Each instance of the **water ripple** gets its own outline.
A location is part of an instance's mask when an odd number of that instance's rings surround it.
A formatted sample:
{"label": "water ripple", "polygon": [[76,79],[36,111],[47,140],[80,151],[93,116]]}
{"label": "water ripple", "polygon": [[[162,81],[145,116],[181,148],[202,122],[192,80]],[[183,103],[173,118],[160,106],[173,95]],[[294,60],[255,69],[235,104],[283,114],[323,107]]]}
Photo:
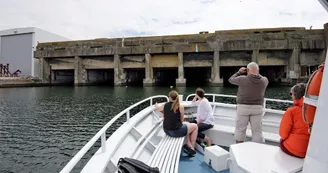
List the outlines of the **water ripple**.
{"label": "water ripple", "polygon": [[[167,88],[135,88],[131,87],[125,88],[89,87],[39,87],[37,88],[18,88],[0,89],[0,172],[6,173],[17,172],[31,172],[35,173],[52,172],[59,172],[76,153],[115,115],[132,104],[151,95],[166,94],[171,90]],[[277,98],[288,98],[288,94],[289,88],[275,88],[268,92],[270,97]],[[235,94],[237,88],[228,88],[212,87],[204,90],[209,93],[216,93]],[[97,148],[93,147],[86,155],[76,167],[73,172],[78,172],[90,158],[92,154]],[[107,131],[108,135],[112,133],[121,125],[125,118],[123,117]],[[178,91],[182,91],[186,94],[194,93],[196,88],[177,88]],[[98,141],[95,146],[101,146]],[[138,112],[137,109],[131,112]]]}

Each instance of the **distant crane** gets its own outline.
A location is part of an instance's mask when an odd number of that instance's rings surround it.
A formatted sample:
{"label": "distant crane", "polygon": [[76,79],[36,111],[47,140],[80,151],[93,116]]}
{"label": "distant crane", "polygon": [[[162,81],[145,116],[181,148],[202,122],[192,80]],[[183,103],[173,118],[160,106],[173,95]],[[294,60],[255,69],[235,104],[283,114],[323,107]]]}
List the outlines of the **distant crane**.
{"label": "distant crane", "polygon": [[9,64],[0,64],[0,77],[18,77],[21,72],[18,68],[14,73],[10,73],[9,68]]}

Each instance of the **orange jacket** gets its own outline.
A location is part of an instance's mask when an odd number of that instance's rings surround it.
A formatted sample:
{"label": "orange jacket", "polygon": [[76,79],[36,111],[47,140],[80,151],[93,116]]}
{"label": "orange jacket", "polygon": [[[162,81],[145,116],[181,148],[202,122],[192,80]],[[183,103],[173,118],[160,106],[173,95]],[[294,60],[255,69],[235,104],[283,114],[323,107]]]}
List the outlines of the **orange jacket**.
{"label": "orange jacket", "polygon": [[299,100],[294,101],[294,106],[287,109],[284,115],[283,116],[281,121],[279,133],[283,141],[283,144],[288,151],[297,156],[301,157],[305,157],[309,141],[310,135],[308,132],[308,126],[303,120],[302,114],[303,98]]}

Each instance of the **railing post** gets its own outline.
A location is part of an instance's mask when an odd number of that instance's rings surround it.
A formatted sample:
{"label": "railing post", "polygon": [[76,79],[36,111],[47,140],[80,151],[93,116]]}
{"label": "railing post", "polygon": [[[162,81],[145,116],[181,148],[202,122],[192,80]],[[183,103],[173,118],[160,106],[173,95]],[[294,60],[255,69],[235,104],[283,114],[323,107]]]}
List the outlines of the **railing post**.
{"label": "railing post", "polygon": [[214,104],[215,100],[215,95],[213,95],[213,101],[212,101]]}
{"label": "railing post", "polygon": [[154,105],[153,104],[153,98],[151,98],[150,101],[150,106]]}
{"label": "railing post", "polygon": [[105,152],[106,150],[106,133],[104,132],[101,136],[101,144],[102,152]]}
{"label": "railing post", "polygon": [[127,119],[127,123],[129,123],[130,115],[130,110],[128,110],[126,114]]}
{"label": "railing post", "polygon": [[262,117],[265,115],[266,111],[266,98],[264,98],[263,109],[263,113]]}

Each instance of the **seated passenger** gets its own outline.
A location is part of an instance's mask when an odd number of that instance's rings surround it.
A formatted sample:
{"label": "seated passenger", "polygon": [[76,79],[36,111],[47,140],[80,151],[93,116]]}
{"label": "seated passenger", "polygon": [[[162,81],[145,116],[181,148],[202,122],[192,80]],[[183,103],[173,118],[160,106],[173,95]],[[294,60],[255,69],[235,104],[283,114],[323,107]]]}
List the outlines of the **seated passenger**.
{"label": "seated passenger", "polygon": [[193,155],[197,153],[195,151],[194,149],[197,136],[197,125],[186,122],[182,122],[184,121],[184,107],[180,105],[179,97],[177,92],[176,91],[172,91],[169,93],[169,97],[170,101],[160,106],[156,103],[155,108],[160,111],[163,111],[163,116],[162,118],[164,119],[163,126],[164,131],[168,136],[175,137],[181,137],[186,136],[186,144],[184,145],[184,149],[186,149],[189,155]]}
{"label": "seated passenger", "polygon": [[302,114],[303,98],[305,92],[306,84],[297,84],[291,88],[290,96],[291,96],[294,102],[294,106],[287,109],[281,120],[280,128],[279,133],[281,137],[280,147],[282,151],[292,156],[303,158],[305,157],[309,141],[310,135],[308,131],[309,127],[303,120]]}
{"label": "seated passenger", "polygon": [[[197,116],[195,120],[191,121],[191,123],[196,123],[198,126],[198,135],[197,137],[202,141],[206,140],[205,141],[207,142],[207,146],[211,146],[212,144],[212,139],[207,136],[201,132],[208,130],[214,126],[214,122],[213,111],[210,102],[204,97],[205,93],[203,89],[199,88],[196,91],[196,95],[192,101],[194,103],[198,106],[197,111]],[[198,101],[195,100],[198,99]]]}

